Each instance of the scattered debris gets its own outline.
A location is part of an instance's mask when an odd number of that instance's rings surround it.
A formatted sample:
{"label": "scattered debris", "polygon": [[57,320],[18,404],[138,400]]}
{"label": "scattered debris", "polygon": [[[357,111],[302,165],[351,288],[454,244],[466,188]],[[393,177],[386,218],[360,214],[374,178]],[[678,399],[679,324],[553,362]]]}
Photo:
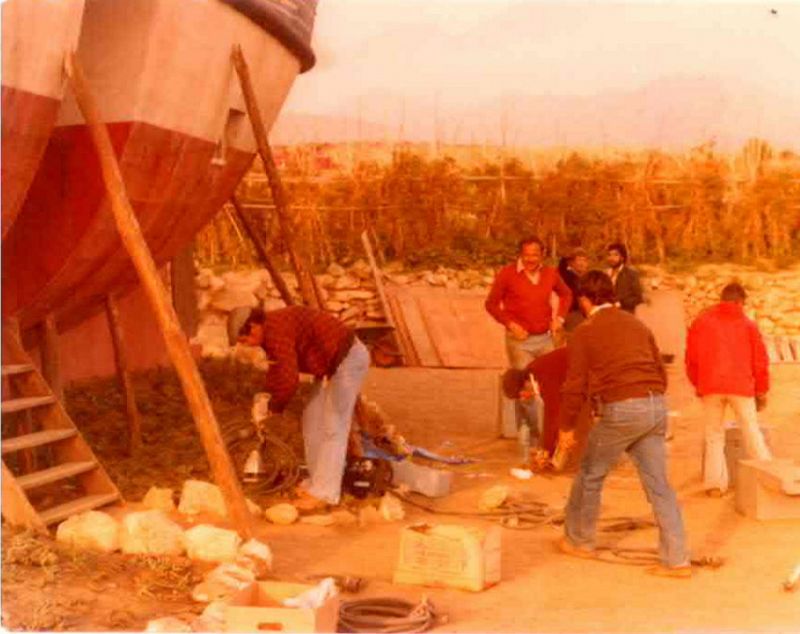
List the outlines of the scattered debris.
{"label": "scattered debris", "polygon": [[181,619],[174,617],[164,617],[148,621],[144,632],[189,632],[193,631],[190,625]]}
{"label": "scattered debris", "polygon": [[241,540],[238,534],[234,531],[220,528],[206,524],[202,524],[185,531],[184,535],[187,554],[191,559],[210,562],[231,562],[236,559]]}
{"label": "scattered debris", "polygon": [[272,569],[273,561],[272,551],[268,545],[254,538],[249,540],[240,547],[236,561],[236,564],[252,571],[257,579],[265,577],[268,572]]}
{"label": "scattered debris", "polygon": [[197,601],[202,602],[227,601],[238,591],[242,590],[255,581],[255,576],[251,570],[234,564],[220,564],[206,575],[205,579],[192,590],[192,598]]}
{"label": "scattered debris", "polygon": [[185,549],[185,544],[183,530],[178,524],[169,519],[162,510],[150,510],[130,513],[123,518],[120,533],[120,543],[123,554],[181,555]]}
{"label": "scattered debris", "polygon": [[510,491],[506,485],[496,485],[486,490],[481,497],[478,506],[481,511],[490,511],[498,508],[507,500]]}
{"label": "scattered debris", "polygon": [[108,514],[100,511],[88,511],[70,517],[59,525],[56,534],[56,540],[60,543],[79,549],[85,549],[103,552],[112,552],[120,548],[119,523]]}
{"label": "scattered debris", "polygon": [[332,577],[327,577],[319,582],[316,586],[312,587],[298,595],[284,599],[281,603],[286,607],[290,607],[304,609],[316,609],[320,607],[331,598],[338,595],[338,588],[335,581]]}
{"label": "scattered debris", "polygon": [[223,518],[227,518],[227,510],[222,492],[219,487],[208,482],[190,479],[185,481],[182,490],[180,502],[178,508],[179,512],[189,515],[193,515],[205,512],[213,513]]}
{"label": "scattered debris", "polygon": [[509,473],[515,478],[521,480],[529,480],[533,477],[533,473],[530,469],[526,468],[512,468]]}
{"label": "scattered debris", "polygon": [[267,509],[265,513],[266,518],[272,523],[280,525],[289,525],[293,523],[297,520],[299,514],[298,511],[294,505],[287,503],[281,503],[272,506]]}
{"label": "scattered debris", "polygon": [[353,513],[346,509],[339,509],[332,512],[331,515],[337,525],[346,526],[352,526],[358,524],[358,517]]}
{"label": "scattered debris", "polygon": [[405,510],[401,501],[396,497],[387,492],[381,499],[379,509],[379,511],[384,520],[391,522],[401,520],[405,518]]}

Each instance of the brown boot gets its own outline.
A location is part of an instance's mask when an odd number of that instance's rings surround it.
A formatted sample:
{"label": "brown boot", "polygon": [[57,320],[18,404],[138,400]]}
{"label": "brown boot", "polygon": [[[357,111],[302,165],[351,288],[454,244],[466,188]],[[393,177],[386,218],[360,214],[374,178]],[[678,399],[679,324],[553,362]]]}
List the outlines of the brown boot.
{"label": "brown boot", "polygon": [[706,490],[706,496],[713,498],[722,498],[724,495],[726,493],[719,488],[713,488]]}
{"label": "brown boot", "polygon": [[562,553],[579,558],[590,559],[596,557],[596,551],[593,549],[583,548],[575,545],[564,535],[557,543],[557,547]]}

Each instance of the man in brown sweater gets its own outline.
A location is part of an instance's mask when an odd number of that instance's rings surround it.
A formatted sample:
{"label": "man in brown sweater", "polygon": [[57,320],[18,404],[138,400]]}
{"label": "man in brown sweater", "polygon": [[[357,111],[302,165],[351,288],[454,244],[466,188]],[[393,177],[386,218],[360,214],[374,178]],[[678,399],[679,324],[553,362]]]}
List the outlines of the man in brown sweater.
{"label": "man in brown sweater", "polygon": [[661,564],[649,569],[652,574],[675,577],[691,577],[691,569],[685,545],[684,526],[675,494],[668,481],[666,470],[665,439],[667,412],[664,398],[666,375],[653,335],[644,324],[629,313],[613,306],[616,299],[611,278],[601,271],[589,271],[578,285],[578,301],[587,320],[574,331],[569,348],[569,368],[563,391],[560,443],[565,449],[574,444],[574,430],[581,407],[588,398],[598,404],[602,411],[601,418],[589,434],[588,445],[573,485],[566,509],[565,534],[558,546],[567,554],[592,558],[595,554],[595,536],[604,479],[624,451],[629,453],[637,468],[642,485],[653,509],[659,529],[659,553]]}

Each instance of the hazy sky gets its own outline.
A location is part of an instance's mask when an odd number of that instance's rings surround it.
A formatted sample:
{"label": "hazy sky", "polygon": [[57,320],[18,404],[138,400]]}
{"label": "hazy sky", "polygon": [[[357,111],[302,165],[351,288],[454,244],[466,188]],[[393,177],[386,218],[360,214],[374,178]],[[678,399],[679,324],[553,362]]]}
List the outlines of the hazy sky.
{"label": "hazy sky", "polygon": [[635,89],[654,79],[677,75],[730,77],[800,102],[800,1],[788,3],[676,2],[538,2],[530,0],[320,0],[314,40],[318,66],[298,80],[286,105],[286,111],[323,114],[351,112],[357,99],[388,95],[439,102],[441,109],[517,94],[589,95],[606,91]]}

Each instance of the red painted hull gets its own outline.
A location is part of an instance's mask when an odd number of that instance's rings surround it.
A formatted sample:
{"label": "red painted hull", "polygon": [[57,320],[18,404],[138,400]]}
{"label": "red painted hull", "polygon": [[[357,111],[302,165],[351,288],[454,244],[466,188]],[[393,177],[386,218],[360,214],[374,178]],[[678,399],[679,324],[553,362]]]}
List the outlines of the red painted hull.
{"label": "red painted hull", "polygon": [[[98,162],[87,128],[83,126],[70,126],[55,129],[18,220],[3,244],[3,314],[17,316],[24,327],[35,323],[49,312],[54,312],[62,327],[80,321],[112,290],[117,292],[136,282],[136,274],[118,236],[105,194]],[[218,210],[230,196],[252,161],[253,153],[229,148],[223,164],[212,163],[215,147],[210,142],[142,123],[115,123],[108,126],[129,196],[151,250],[159,265],[171,259]]]}
{"label": "red painted hull", "polygon": [[1,171],[2,193],[2,233],[4,237],[13,224],[22,207],[24,199],[45,150],[51,132],[56,122],[60,100],[3,85],[2,90],[2,164]]}

